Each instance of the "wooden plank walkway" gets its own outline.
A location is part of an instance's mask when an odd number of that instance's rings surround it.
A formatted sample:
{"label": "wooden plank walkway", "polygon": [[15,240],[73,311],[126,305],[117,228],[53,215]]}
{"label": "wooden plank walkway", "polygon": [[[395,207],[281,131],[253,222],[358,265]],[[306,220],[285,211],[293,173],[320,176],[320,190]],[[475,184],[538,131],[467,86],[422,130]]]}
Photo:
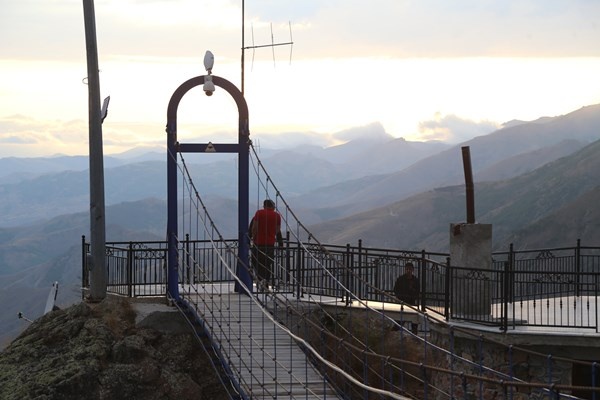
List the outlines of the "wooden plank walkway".
{"label": "wooden plank walkway", "polygon": [[[195,305],[198,314],[204,322],[214,341],[219,344],[221,352],[246,395],[253,399],[287,398],[292,399],[339,399],[334,390],[308,360],[306,355],[292,337],[274,322],[274,318],[269,311],[264,309],[248,296],[228,291],[225,286],[218,290],[213,290],[201,294],[183,295],[189,302]],[[266,295],[260,295],[262,300]]]}

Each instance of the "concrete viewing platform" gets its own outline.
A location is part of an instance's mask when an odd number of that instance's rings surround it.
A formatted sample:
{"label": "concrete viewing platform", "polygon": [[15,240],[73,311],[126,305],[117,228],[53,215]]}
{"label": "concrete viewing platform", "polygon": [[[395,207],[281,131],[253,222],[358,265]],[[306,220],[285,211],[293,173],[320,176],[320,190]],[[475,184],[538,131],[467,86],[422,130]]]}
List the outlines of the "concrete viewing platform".
{"label": "concrete viewing platform", "polygon": [[[596,338],[600,337],[597,326],[598,298],[594,296],[568,296],[559,298],[550,298],[539,300],[517,301],[508,305],[508,328],[505,334],[510,335],[580,336]],[[423,313],[414,306],[403,305],[399,303],[367,300],[362,301],[356,300],[349,302],[345,299],[323,295],[305,294],[298,299],[291,292],[275,291],[274,295],[291,300],[306,303],[318,303],[325,307],[340,307],[360,309],[369,308],[382,312],[394,320],[422,323],[425,316],[433,323],[466,328],[486,332],[498,332],[499,328],[497,324],[502,315],[502,304],[491,304],[489,316],[474,316],[480,319],[486,319],[492,323],[481,323],[468,320],[471,318],[454,318],[446,321],[441,307],[428,307],[429,312]],[[137,285],[136,292],[140,299],[135,303],[140,309],[157,307],[170,308],[164,304],[150,300],[151,296],[163,297],[166,290],[165,285]],[[232,282],[207,284],[211,293],[235,293]],[[189,285],[181,285],[181,292],[190,292]]]}

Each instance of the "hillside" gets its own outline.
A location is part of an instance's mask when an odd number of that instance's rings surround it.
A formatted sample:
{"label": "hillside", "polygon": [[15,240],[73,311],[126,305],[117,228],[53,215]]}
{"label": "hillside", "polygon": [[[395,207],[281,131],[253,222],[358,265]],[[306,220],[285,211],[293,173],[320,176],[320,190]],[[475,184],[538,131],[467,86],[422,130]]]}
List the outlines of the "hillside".
{"label": "hillside", "polygon": [[597,206],[600,202],[600,187],[597,187],[579,197],[524,228],[513,233],[507,237],[506,241],[515,244],[515,249],[535,249],[552,247],[575,246],[577,239],[582,239],[582,246],[600,246],[600,210]]}
{"label": "hillside", "polygon": [[[81,236],[89,231],[89,213],[82,213],[61,216],[26,227],[0,229],[0,266],[0,304],[4,305],[0,318],[0,348],[22,331],[25,325],[24,321],[16,318],[20,311],[28,318],[34,319],[41,315],[52,283],[58,280],[59,288],[57,303],[61,306],[69,306],[81,299]],[[148,199],[134,203],[124,203],[106,208],[107,228],[107,240],[117,241],[144,240],[160,240],[164,237],[165,215],[166,203],[155,199]]]}
{"label": "hillside", "polygon": [[572,154],[587,145],[589,143],[570,139],[566,139],[556,144],[526,153],[517,155],[500,161],[476,173],[474,179],[479,182],[504,180],[524,174],[534,170],[549,162]]}
{"label": "hillside", "polygon": [[[600,185],[600,141],[596,141],[570,156],[561,158],[528,173],[512,179],[495,182],[475,183],[476,222],[493,224],[493,240],[495,248],[505,249],[509,242],[515,242],[519,247],[523,247],[517,240],[540,247],[570,243],[574,244],[577,237],[587,241],[600,237],[600,226],[593,219],[597,205],[597,192]],[[365,246],[407,249],[426,249],[432,251],[448,251],[448,225],[453,222],[465,222],[466,216],[465,185],[458,185],[434,189],[376,209],[309,227],[320,241],[327,243],[355,243],[361,238]],[[538,228],[545,228],[544,234],[535,233]],[[554,221],[561,221],[560,225]]]}

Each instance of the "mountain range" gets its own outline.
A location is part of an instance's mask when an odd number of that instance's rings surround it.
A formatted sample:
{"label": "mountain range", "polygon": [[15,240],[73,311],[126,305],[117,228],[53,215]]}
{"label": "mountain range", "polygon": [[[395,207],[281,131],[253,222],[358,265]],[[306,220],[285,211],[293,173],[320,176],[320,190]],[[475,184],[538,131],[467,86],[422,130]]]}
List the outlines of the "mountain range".
{"label": "mountain range", "polygon": [[[475,211],[477,223],[493,224],[493,241],[495,250],[507,250],[510,243],[514,243],[518,249],[526,249],[575,245],[577,239],[581,238],[587,246],[600,245],[600,220],[595,220],[598,197],[600,193],[600,177],[597,173],[600,167],[600,139],[570,155],[550,162],[530,172],[506,180],[479,182],[475,184]],[[466,191],[464,185],[451,185],[426,191],[387,205],[340,219],[311,226],[311,232],[324,243],[355,243],[361,238],[364,246],[412,250],[419,249],[448,252],[450,223],[466,222]]]}
{"label": "mountain range", "polygon": [[461,154],[461,147],[466,146],[470,147],[471,161],[475,181],[481,181],[480,172],[486,180],[506,179],[531,170],[557,157],[565,156],[570,152],[600,138],[600,104],[583,108],[563,116],[551,118],[544,118],[528,123],[515,123],[484,136],[480,136],[420,160],[411,165],[396,172],[348,181],[332,186],[319,188],[292,200],[293,207],[300,208],[317,205],[321,208],[328,209],[335,208],[344,210],[344,214],[348,215],[393,202],[421,192],[442,186],[464,182],[464,175]]}
{"label": "mountain range", "polygon": [[[447,251],[449,223],[465,221],[464,173],[461,158],[461,147],[469,145],[475,182],[476,222],[493,224],[494,248],[504,250],[508,243],[524,248],[574,245],[579,237],[588,247],[598,243],[600,228],[596,218],[600,179],[597,175],[600,156],[600,105],[595,104],[558,117],[546,117],[532,122],[512,121],[499,130],[454,146],[437,142],[412,142],[388,136],[379,124],[368,125],[352,133],[355,139],[341,145],[325,148],[306,146],[282,150],[259,149],[259,157],[281,192],[305,225],[323,243],[346,244],[362,239],[365,246],[397,248],[411,250]],[[89,232],[89,182],[83,159],[60,156],[49,159],[0,159],[0,164],[10,172],[0,176],[0,300],[5,310],[0,316],[0,347],[23,329],[25,322],[16,318],[18,311],[32,318],[40,315],[52,282],[60,281],[59,304],[69,304],[80,299],[81,257],[81,237]],[[105,164],[107,241],[163,240],[166,220],[166,166],[159,151],[112,158]],[[190,157],[186,161],[208,209],[225,237],[234,237],[237,229],[236,159],[220,158],[207,161]]]}

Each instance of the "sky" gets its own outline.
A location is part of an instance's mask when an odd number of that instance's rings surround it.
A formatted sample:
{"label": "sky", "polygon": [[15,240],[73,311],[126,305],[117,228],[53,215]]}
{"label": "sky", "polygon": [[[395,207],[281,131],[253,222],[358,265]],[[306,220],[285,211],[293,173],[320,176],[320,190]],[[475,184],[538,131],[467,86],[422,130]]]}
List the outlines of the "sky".
{"label": "sky", "polygon": [[[493,131],[509,120],[533,120],[543,116],[562,115],[588,105],[600,103],[600,0],[245,0],[244,5],[245,38],[242,46],[242,0],[95,0],[101,97],[111,96],[108,115],[103,125],[104,154],[120,153],[139,146],[164,146],[167,103],[176,88],[190,78],[206,74],[202,60],[207,49],[215,55],[213,73],[241,87],[241,48],[293,41],[293,45],[245,49],[244,92],[249,109],[251,138],[265,147],[278,147],[306,144],[325,146],[347,141],[357,127],[379,124],[391,136],[414,140],[441,140],[455,144]],[[88,95],[83,2],[74,0],[0,0],[0,157],[29,157],[88,154]],[[218,88],[212,97],[206,97],[199,86],[184,97],[178,111],[178,136],[181,142],[236,142],[237,110],[230,96]]]}

